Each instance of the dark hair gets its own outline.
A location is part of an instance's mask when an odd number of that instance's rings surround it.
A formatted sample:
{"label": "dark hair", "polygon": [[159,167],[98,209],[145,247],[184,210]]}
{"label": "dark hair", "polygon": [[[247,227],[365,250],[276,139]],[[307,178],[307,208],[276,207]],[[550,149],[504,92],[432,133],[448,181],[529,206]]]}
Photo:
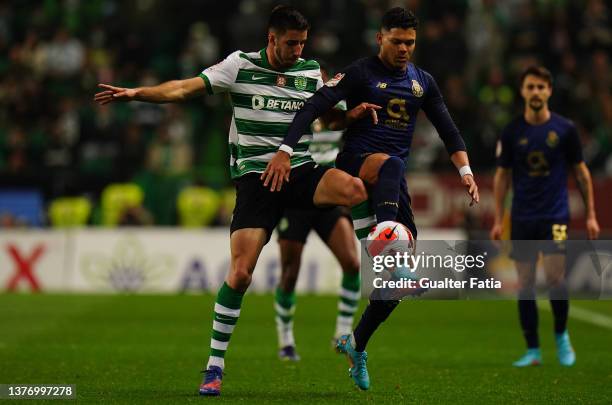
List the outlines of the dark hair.
{"label": "dark hair", "polygon": [[381,28],[387,30],[394,28],[401,28],[405,29],[412,28],[416,29],[418,25],[418,20],[412,11],[400,7],[396,7],[391,9],[385,13],[382,19]]}
{"label": "dark hair", "polygon": [[289,30],[305,31],[310,28],[309,24],[305,17],[296,9],[293,7],[285,5],[279,5],[274,8],[271,13],[268,24],[268,30],[272,29],[282,34]]}
{"label": "dark hair", "polygon": [[532,75],[537,77],[547,82],[550,88],[552,87],[553,81],[552,75],[549,70],[542,66],[530,66],[521,74],[519,83],[519,87],[522,87],[525,79],[528,75]]}

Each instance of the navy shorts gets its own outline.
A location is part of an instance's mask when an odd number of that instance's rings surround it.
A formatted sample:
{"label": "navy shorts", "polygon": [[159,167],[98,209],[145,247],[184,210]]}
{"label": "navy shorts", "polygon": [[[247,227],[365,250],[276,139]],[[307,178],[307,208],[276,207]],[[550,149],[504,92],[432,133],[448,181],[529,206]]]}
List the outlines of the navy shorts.
{"label": "navy shorts", "polygon": [[512,220],[511,227],[512,250],[510,256],[517,261],[535,261],[539,253],[546,254],[565,254],[568,226],[567,221],[551,220]]}

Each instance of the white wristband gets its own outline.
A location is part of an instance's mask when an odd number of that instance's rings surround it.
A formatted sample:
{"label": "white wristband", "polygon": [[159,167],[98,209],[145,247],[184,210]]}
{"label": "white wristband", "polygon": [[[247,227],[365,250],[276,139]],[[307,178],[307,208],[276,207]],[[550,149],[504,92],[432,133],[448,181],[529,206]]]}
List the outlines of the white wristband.
{"label": "white wristband", "polygon": [[293,154],[293,148],[285,144],[281,144],[279,148],[280,151],[283,151],[287,153],[291,157]]}
{"label": "white wristband", "polygon": [[461,178],[467,174],[472,175],[473,177],[473,173],[469,165],[464,165],[466,166],[462,166],[459,170],[459,173]]}

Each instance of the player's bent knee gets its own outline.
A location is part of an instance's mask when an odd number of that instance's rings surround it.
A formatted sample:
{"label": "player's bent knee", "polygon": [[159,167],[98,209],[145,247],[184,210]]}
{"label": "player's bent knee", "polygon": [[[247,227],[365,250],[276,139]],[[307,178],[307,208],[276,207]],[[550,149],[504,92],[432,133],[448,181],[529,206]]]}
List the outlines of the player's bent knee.
{"label": "player's bent knee", "polygon": [[352,207],[359,204],[363,202],[368,199],[367,191],[364,184],[362,180],[358,178],[352,178],[350,186],[346,188],[348,193],[347,198],[349,202],[347,205]]}
{"label": "player's bent knee", "polygon": [[351,176],[337,169],[328,170],[330,177],[324,177],[321,182],[325,184],[325,188],[317,187],[313,201],[317,206],[332,205],[336,205],[352,207],[366,200],[367,198],[367,192],[364,184],[361,179]]}
{"label": "player's bent knee", "polygon": [[252,269],[247,264],[242,261],[238,259],[233,265],[230,273],[228,277],[228,282],[229,286],[236,290],[243,292],[247,290],[251,282],[252,278]]}
{"label": "player's bent knee", "polygon": [[565,278],[561,275],[562,276],[549,277],[547,280],[547,284],[549,288],[556,288],[564,286],[565,282]]}
{"label": "player's bent knee", "polygon": [[380,168],[381,169],[385,167],[393,177],[400,177],[404,174],[406,166],[404,160],[398,157],[394,156],[389,158],[388,158]]}
{"label": "player's bent knee", "polygon": [[241,292],[245,292],[248,288],[251,282],[252,276],[246,271],[234,271],[229,277],[229,283],[228,281],[229,286],[236,290]]}
{"label": "player's bent knee", "polygon": [[367,157],[359,171],[359,176],[362,180],[368,184],[373,185],[377,183],[378,179],[378,174],[382,166],[390,156],[384,153],[374,153]]}

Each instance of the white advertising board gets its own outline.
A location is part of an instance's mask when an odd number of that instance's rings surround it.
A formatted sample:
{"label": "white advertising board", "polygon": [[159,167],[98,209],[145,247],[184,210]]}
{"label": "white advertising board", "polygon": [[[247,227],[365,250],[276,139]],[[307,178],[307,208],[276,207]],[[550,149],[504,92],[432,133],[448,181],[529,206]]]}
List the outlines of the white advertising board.
{"label": "white advertising board", "polygon": [[[13,231],[0,233],[0,284],[2,290],[107,293],[153,293],[216,292],[226,276],[230,262],[229,239],[229,228],[210,228],[198,230],[187,230],[175,228],[120,228],[114,229],[84,228],[67,231],[52,230],[46,231]],[[312,232],[303,251],[300,276],[297,286],[297,292],[334,293],[340,288],[341,268],[325,244]],[[249,290],[253,292],[272,292],[276,286],[280,273],[279,250],[275,234],[261,253]],[[428,239],[462,239],[464,235],[459,231],[437,231],[423,230],[418,237]]]}
{"label": "white advertising board", "polygon": [[70,270],[66,265],[67,252],[69,248],[67,244],[67,233],[59,231],[24,231],[0,232],[0,290],[11,291],[65,291],[69,282]]}

